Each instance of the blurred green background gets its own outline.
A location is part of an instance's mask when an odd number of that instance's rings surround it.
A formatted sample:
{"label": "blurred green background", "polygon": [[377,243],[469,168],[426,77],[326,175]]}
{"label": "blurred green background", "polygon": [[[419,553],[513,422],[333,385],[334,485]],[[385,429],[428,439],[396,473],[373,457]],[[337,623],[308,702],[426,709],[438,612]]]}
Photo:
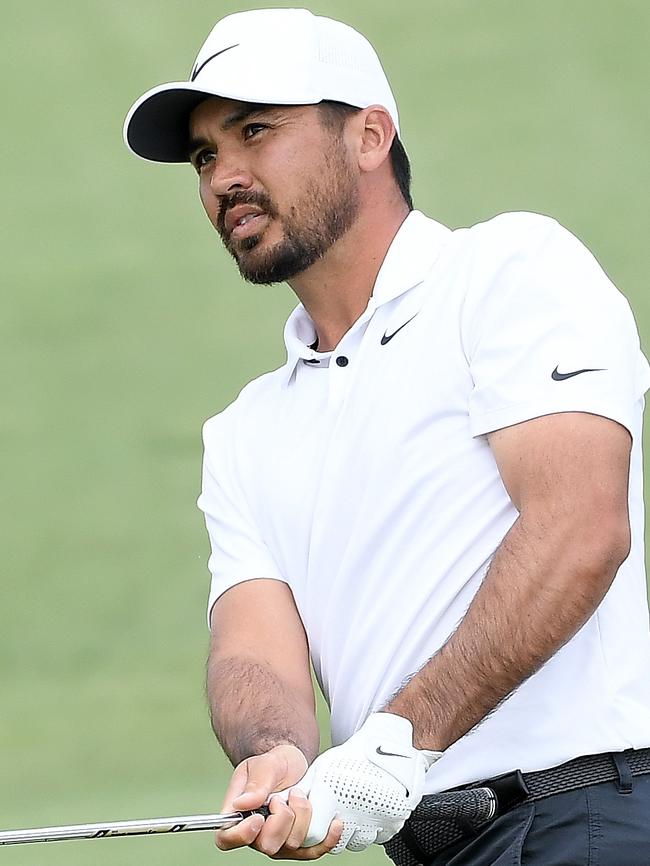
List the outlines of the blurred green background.
{"label": "blurred green background", "polygon": [[[199,46],[216,19],[234,10],[278,3],[209,3],[202,0],[65,0],[3,0],[0,54],[4,132],[1,187],[5,199],[1,254],[0,381],[4,404],[0,419],[2,578],[0,617],[0,823],[4,828],[209,811],[218,808],[229,770],[210,734],[203,693],[207,542],[195,501],[199,487],[201,422],[232,399],[246,380],[283,361],[282,324],[294,302],[288,288],[249,287],[242,282],[201,212],[191,168],[150,165],[134,159],[121,144],[121,122],[132,101],[151,85],[186,76]],[[650,5],[646,0],[427,0],[322,1],[309,8],[343,19],[363,30],[379,49],[401,107],[403,138],[413,161],[416,205],[450,226],[468,225],[503,210],[526,209],[552,214],[586,242],[634,306],[645,345],[650,344],[648,118]],[[250,851],[225,856],[213,849],[209,833],[186,836],[4,848],[2,866],[65,864],[208,864],[225,857],[234,865],[266,861]],[[341,857],[340,865],[387,862],[379,848]]]}

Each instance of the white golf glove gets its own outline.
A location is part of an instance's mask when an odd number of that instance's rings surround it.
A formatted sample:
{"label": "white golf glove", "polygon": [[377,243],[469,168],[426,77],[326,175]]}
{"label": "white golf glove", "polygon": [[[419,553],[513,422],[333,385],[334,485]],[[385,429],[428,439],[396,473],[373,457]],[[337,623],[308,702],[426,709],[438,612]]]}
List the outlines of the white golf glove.
{"label": "white golf glove", "polygon": [[308,796],[312,807],[312,817],[304,847],[318,844],[326,837],[330,823],[336,816],[344,822],[342,837],[331,853],[336,854],[344,850],[361,851],[373,843],[384,843],[398,833],[422,797],[426,771],[443,753],[415,749],[412,744],[412,726],[409,720],[391,713],[377,713],[370,716],[359,730],[346,742],[323,753],[315,760],[297,786]]}

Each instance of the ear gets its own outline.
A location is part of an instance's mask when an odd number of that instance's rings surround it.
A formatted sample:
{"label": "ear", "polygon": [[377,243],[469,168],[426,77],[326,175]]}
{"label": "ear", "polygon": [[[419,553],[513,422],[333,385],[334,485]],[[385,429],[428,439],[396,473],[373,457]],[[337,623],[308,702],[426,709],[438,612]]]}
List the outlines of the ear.
{"label": "ear", "polygon": [[389,113],[383,106],[373,105],[361,112],[358,118],[361,127],[360,134],[358,157],[359,168],[366,173],[375,170],[388,158],[391,146],[396,134],[394,123]]}

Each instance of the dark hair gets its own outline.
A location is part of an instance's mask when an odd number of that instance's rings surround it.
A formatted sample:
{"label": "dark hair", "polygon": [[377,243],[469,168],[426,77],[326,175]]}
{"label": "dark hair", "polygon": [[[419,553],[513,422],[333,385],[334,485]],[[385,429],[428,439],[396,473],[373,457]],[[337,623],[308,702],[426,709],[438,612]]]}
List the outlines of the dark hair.
{"label": "dark hair", "polygon": [[[395,181],[409,209],[413,211],[414,207],[411,194],[411,170],[409,160],[405,150],[397,134],[396,134],[391,146],[390,153],[391,164]],[[347,118],[361,109],[344,103],[326,100],[319,103],[323,120],[328,127],[341,130]]]}

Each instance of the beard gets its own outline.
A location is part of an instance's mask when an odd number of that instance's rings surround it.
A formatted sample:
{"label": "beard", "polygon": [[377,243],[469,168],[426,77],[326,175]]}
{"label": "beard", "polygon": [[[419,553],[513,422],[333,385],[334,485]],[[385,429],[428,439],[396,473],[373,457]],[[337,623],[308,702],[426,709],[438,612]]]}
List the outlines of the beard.
{"label": "beard", "polygon": [[[237,263],[241,276],[250,283],[269,285],[286,281],[305,271],[325,255],[328,251],[352,226],[356,220],[360,208],[358,182],[351,169],[342,141],[338,139],[333,142],[332,150],[324,155],[322,167],[314,171],[299,200],[292,206],[287,216],[281,216],[271,198],[266,193],[249,191],[237,192],[223,199],[217,222],[217,229],[225,246]],[[265,251],[256,249],[262,241],[262,233],[234,243],[225,227],[225,212],[236,204],[253,204],[261,208],[271,220],[279,221],[283,228],[283,239]]]}

